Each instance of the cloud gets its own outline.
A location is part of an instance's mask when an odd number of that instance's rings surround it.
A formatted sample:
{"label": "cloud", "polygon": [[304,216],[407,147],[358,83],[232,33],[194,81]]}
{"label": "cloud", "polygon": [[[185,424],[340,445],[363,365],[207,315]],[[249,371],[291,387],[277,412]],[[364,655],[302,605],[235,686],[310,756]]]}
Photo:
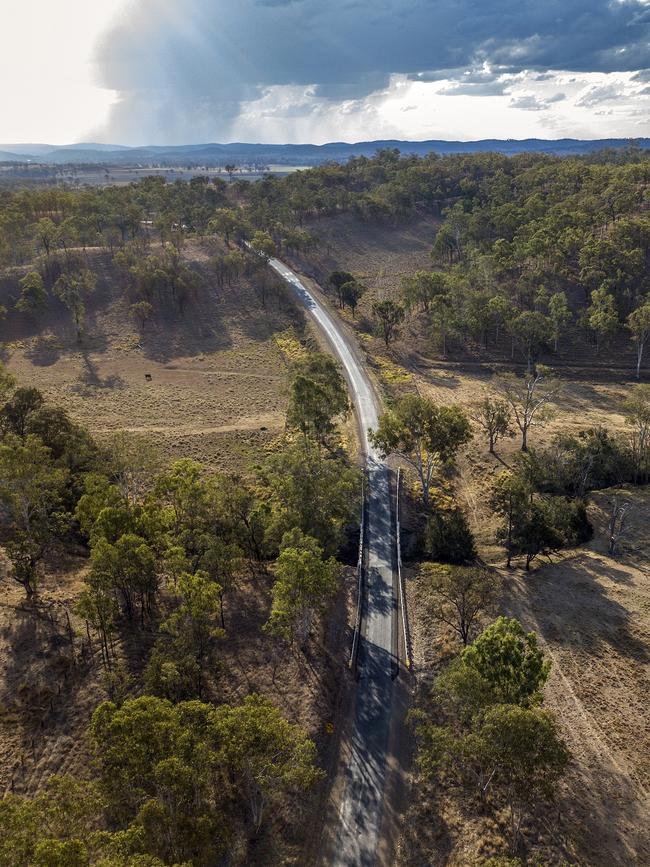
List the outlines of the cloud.
{"label": "cloud", "polygon": [[99,84],[120,94],[110,122],[110,134],[125,139],[180,141],[223,138],[241,112],[243,104],[259,99],[269,87],[314,87],[313,98],[334,102],[361,99],[388,87],[391,75],[400,74],[413,81],[446,81],[442,92],[450,96],[508,94],[506,76],[529,70],[544,76],[552,69],[573,72],[634,71],[650,67],[650,23],[647,4],[638,0],[544,0],[375,0],[371,4],[355,0],[213,0],[132,0],[116,26],[101,40],[96,59]]}
{"label": "cloud", "polygon": [[[456,70],[448,71],[449,82],[436,92],[441,95],[448,96],[466,95],[471,96],[500,96],[506,94],[512,78],[512,71],[510,67],[499,67],[494,69],[485,63],[482,67],[474,69],[468,69],[459,74]],[[410,76],[414,80],[421,80],[419,76]]]}
{"label": "cloud", "polygon": [[609,83],[590,87],[578,97],[575,103],[576,106],[589,108],[597,106],[604,102],[619,99],[624,96],[624,91],[617,83]]}
{"label": "cloud", "polygon": [[545,111],[553,104],[566,100],[566,94],[559,92],[547,97],[541,97],[535,94],[529,93],[523,93],[513,97],[509,104],[511,108],[527,111]]}

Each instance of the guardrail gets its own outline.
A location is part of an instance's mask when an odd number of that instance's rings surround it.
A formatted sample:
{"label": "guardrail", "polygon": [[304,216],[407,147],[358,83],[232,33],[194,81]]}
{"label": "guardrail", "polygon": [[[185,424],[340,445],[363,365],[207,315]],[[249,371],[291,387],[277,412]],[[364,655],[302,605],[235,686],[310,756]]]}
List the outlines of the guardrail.
{"label": "guardrail", "polygon": [[349,670],[356,671],[356,665],[361,626],[363,603],[363,556],[365,525],[365,474],[362,478],[361,497],[360,534],[357,567],[357,577],[358,593],[357,608],[352,646],[348,664]]}
{"label": "guardrail", "polygon": [[402,475],[401,468],[398,468],[397,474],[396,493],[396,542],[397,564],[400,606],[402,617],[405,659],[408,670],[412,672],[413,664],[410,637],[406,607],[406,598],[404,581],[402,571],[401,546],[400,505],[400,501],[401,479]]}

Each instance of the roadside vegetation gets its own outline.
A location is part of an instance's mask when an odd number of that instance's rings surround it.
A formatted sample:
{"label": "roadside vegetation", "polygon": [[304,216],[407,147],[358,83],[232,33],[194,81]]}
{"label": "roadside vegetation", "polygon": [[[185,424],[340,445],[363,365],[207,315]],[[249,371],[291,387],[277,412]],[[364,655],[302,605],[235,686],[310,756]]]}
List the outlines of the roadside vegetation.
{"label": "roadside vegetation", "polygon": [[[247,480],[209,472],[199,463],[185,458],[163,468],[147,440],[134,434],[118,433],[101,446],[59,407],[48,404],[36,389],[20,387],[3,368],[0,372],[3,390],[0,497],[3,510],[2,542],[6,559],[6,580],[20,586],[25,598],[22,609],[28,617],[41,617],[49,605],[41,584],[56,560],[81,547],[89,561],[80,591],[65,611],[69,630],[66,653],[77,677],[99,667],[107,699],[94,710],[86,738],[97,760],[90,780],[54,775],[37,797],[10,794],[0,804],[0,864],[66,864],[211,864],[226,854],[247,860],[247,843],[263,834],[267,819],[295,822],[305,795],[322,777],[314,742],[267,698],[251,692],[241,705],[223,701],[223,684],[229,677],[227,652],[237,586],[253,579],[269,598],[268,616],[255,639],[260,646],[280,642],[286,654],[311,657],[310,640],[322,633],[322,619],[341,587],[342,566],[335,559],[357,514],[360,479],[339,447],[336,420],[349,409],[341,375],[328,357],[313,354],[293,369],[287,442]],[[140,677],[134,678],[128,646],[146,639]]]}

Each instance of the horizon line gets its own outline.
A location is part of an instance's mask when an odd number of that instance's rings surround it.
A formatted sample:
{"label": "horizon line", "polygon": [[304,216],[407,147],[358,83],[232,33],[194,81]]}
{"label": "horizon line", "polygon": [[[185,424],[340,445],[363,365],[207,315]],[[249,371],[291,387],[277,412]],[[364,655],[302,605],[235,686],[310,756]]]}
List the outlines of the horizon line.
{"label": "horizon line", "polygon": [[585,138],[566,136],[554,138],[545,138],[537,136],[529,136],[524,138],[504,137],[506,138],[490,137],[471,139],[432,138],[420,139],[395,138],[360,139],[354,141],[334,140],[318,143],[308,141],[300,142],[230,141],[223,142],[213,141],[184,142],[180,144],[156,144],[152,143],[131,145],[109,142],[80,141],[57,144],[46,142],[0,142],[0,148],[31,147],[59,149],[81,147],[91,148],[92,146],[110,149],[120,149],[133,150],[149,148],[175,148],[212,146],[227,147],[242,145],[261,147],[312,147],[319,148],[335,145],[352,147],[356,145],[389,142],[424,145],[432,142],[446,144],[479,144],[483,142],[518,143],[533,141],[553,143],[558,142],[598,142],[602,141],[625,142],[650,141],[650,136],[612,136]]}

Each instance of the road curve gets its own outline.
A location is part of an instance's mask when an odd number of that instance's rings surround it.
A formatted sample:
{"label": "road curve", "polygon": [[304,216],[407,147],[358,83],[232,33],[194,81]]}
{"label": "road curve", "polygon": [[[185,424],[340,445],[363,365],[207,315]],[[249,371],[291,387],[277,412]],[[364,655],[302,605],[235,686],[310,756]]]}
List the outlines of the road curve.
{"label": "road curve", "polygon": [[396,661],[392,651],[396,603],[393,587],[393,564],[394,536],[390,503],[389,470],[368,440],[367,429],[375,429],[378,421],[378,401],[368,376],[349,345],[338,322],[305,286],[293,271],[277,259],[269,259],[269,266],[287,282],[322,332],[342,364],[359,424],[362,450],[366,460],[368,477],[366,514],[368,563],[358,663],[359,680],[356,694],[348,763],[340,801],[339,820],[333,852],[328,861],[334,867],[372,867],[377,861],[387,776],[390,724],[393,699],[393,677]]}

